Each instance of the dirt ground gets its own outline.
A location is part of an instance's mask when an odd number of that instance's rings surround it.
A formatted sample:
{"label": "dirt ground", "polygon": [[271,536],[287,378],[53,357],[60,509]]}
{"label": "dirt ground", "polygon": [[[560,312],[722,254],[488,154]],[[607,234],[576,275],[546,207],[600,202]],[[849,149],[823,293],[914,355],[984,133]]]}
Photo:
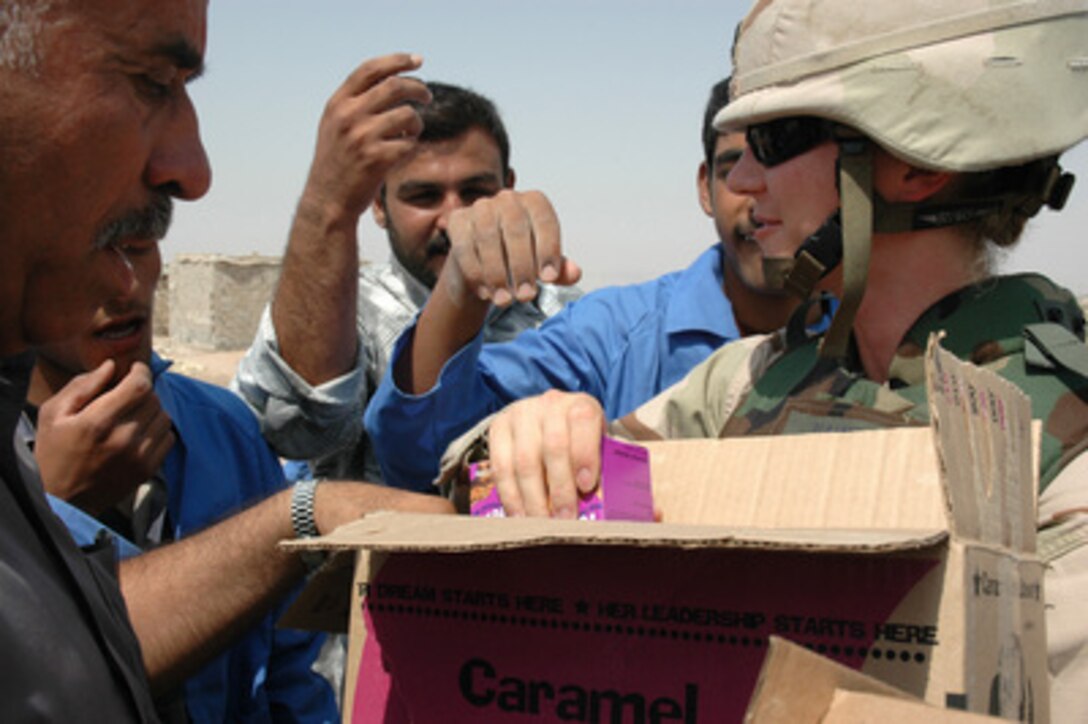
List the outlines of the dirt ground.
{"label": "dirt ground", "polygon": [[238,363],[246,350],[212,351],[199,349],[176,343],[165,337],[156,337],[153,342],[155,350],[161,356],[174,362],[170,370],[214,384],[226,386],[233,376]]}

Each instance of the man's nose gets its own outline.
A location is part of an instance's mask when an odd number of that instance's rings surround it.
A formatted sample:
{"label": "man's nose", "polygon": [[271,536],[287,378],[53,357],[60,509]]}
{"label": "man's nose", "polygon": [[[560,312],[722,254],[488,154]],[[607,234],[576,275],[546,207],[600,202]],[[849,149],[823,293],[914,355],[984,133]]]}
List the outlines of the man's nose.
{"label": "man's nose", "polygon": [[749,148],[745,148],[742,154],[730,171],[726,180],[726,184],[730,191],[736,194],[752,195],[762,190],[764,182],[764,167],[757,161]]}
{"label": "man's nose", "polygon": [[177,100],[177,106],[161,131],[148,162],[145,181],[152,188],[164,190],[177,198],[185,200],[195,200],[201,197],[208,191],[211,181],[211,171],[207,155],[199,133],[199,124],[195,109],[187,93],[183,92]]}
{"label": "man's nose", "polygon": [[461,194],[455,191],[450,191],[444,195],[439,209],[439,213],[436,222],[437,228],[444,231],[448,229],[450,217],[454,212],[460,209],[466,208],[471,205],[462,198]]}

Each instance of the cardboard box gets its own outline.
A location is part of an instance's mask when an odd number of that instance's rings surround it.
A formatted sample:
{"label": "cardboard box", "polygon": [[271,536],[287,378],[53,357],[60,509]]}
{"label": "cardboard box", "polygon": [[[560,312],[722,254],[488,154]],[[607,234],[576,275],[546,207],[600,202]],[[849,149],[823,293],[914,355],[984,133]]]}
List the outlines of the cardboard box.
{"label": "cardboard box", "polygon": [[664,513],[665,523],[594,522],[375,514],[314,541],[285,544],[358,552],[349,600],[342,568],[312,582],[293,612],[292,625],[329,626],[351,619],[346,717],[358,722],[551,720],[619,722],[740,722],[772,635],[785,637],[938,706],[1015,717],[1028,706],[1036,723],[1048,720],[1042,568],[1035,555],[1034,488],[1029,405],[1023,394],[997,377],[962,363],[932,344],[926,358],[934,420],[930,427],[744,439],[675,441],[650,445],[655,501]]}
{"label": "cardboard box", "polygon": [[863,722],[906,724],[980,724],[1002,721],[985,715],[939,708],[924,703],[889,685],[776,636],[771,636],[769,648],[756,685],[756,689],[744,718],[744,724],[856,724]]}
{"label": "cardboard box", "polygon": [[[601,442],[601,469],[599,485],[593,493],[579,497],[577,519],[582,520],[631,520],[654,521],[654,512],[649,455],[644,447],[605,436]],[[454,498],[466,498],[469,502],[469,514],[478,517],[506,517],[498,490],[491,480],[489,462],[471,464],[468,473],[468,495],[459,495]]]}

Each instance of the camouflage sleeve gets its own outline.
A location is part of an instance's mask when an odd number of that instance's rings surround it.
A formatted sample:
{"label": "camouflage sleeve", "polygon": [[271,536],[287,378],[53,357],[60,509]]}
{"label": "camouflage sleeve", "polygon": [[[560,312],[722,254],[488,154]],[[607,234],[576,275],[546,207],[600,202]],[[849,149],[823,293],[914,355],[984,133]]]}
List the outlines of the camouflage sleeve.
{"label": "camouflage sleeve", "polygon": [[680,381],[626,416],[612,423],[608,432],[614,436],[639,441],[683,438],[718,437],[725,423],[740,404],[756,379],[781,355],[784,345],[781,333],[746,337],[724,345]]}
{"label": "camouflage sleeve", "polygon": [[1088,618],[1083,613],[1084,602],[1088,599],[1088,454],[1081,454],[1064,468],[1039,498],[1039,519],[1043,523],[1039,535],[1039,554],[1046,566],[1045,586],[1047,609],[1047,634],[1053,721],[1058,722],[1088,722],[1088,641]]}

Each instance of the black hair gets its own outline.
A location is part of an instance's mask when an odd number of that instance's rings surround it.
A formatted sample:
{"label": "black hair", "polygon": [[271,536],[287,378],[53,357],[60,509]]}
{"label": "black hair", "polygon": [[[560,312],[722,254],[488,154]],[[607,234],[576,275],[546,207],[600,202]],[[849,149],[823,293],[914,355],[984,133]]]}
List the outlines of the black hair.
{"label": "black hair", "polygon": [[730,99],[730,88],[731,78],[727,78],[715,84],[711,89],[704,114],[702,130],[702,137],[706,163],[708,170],[713,170],[714,153],[719,133],[713,126],[713,121],[718,112],[727,105]]}
{"label": "black hair", "polygon": [[427,105],[417,107],[424,126],[419,140],[423,142],[443,141],[458,137],[473,128],[479,128],[490,136],[499,148],[504,176],[508,173],[510,153],[509,140],[498,110],[492,101],[472,90],[454,85],[431,81],[426,84],[432,95],[432,101]]}

